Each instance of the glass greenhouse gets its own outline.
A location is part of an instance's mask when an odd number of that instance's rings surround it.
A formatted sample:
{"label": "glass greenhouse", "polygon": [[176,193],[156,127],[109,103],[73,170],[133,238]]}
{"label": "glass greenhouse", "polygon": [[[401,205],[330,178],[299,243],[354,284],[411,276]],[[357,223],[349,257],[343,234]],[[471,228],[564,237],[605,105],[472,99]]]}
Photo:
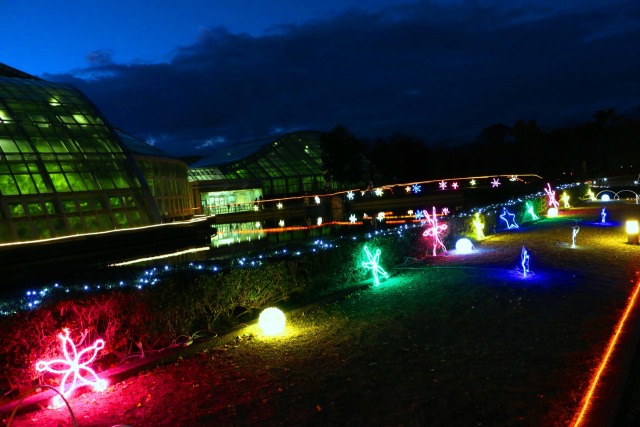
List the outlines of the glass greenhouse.
{"label": "glass greenhouse", "polygon": [[333,188],[333,183],[327,181],[322,168],[320,142],[321,132],[313,131],[299,131],[279,136],[255,140],[231,146],[221,147],[205,158],[189,166],[189,179],[194,187],[195,192],[200,194],[201,203],[205,213],[218,213],[232,211],[251,210],[255,201],[265,197],[271,198],[297,196],[307,193],[315,193]]}
{"label": "glass greenhouse", "polygon": [[[156,224],[161,221],[161,213],[150,189],[132,154],[123,148],[121,138],[91,102],[79,91],[70,85],[48,82],[7,66],[0,63],[0,243],[23,241]],[[174,195],[166,194],[172,210],[185,208],[171,205]]]}

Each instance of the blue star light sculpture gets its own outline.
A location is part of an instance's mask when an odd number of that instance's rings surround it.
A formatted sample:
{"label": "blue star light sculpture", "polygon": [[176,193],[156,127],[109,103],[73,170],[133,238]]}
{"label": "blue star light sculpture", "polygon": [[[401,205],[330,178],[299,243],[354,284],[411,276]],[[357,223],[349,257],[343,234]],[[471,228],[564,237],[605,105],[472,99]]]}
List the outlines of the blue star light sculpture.
{"label": "blue star light sculpture", "polygon": [[500,219],[504,221],[508,230],[509,229],[519,228],[519,227],[515,220],[515,214],[510,213],[506,208],[503,208],[503,210],[500,216]]}

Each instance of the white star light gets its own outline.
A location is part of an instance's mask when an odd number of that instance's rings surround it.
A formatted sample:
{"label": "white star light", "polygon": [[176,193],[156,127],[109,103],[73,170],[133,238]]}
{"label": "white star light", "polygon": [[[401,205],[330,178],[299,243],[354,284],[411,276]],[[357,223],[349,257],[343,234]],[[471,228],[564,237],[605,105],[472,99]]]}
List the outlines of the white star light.
{"label": "white star light", "polygon": [[378,196],[382,196],[383,194],[383,190],[381,188],[377,188],[376,190],[375,188],[375,194]]}
{"label": "white star light", "polygon": [[439,186],[441,190],[445,190],[447,187],[447,182],[443,180],[439,184]]}
{"label": "white star light", "polygon": [[352,200],[354,199],[354,195],[353,191],[349,191],[347,194],[347,198],[348,200]]}
{"label": "white star light", "polygon": [[357,216],[356,218],[355,214],[351,214],[349,218],[350,223],[354,224],[357,220]]}

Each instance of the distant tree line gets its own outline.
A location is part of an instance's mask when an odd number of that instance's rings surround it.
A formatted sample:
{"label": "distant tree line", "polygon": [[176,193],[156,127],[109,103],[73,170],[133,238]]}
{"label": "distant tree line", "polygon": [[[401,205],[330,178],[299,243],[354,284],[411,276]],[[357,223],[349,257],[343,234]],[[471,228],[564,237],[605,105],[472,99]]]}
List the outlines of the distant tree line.
{"label": "distant tree line", "polygon": [[588,122],[545,131],[541,129],[535,120],[518,120],[511,126],[496,124],[485,127],[473,142],[454,145],[443,143],[433,145],[415,136],[399,134],[373,140],[361,140],[341,124],[321,135],[322,159],[326,173],[336,181],[345,184],[360,184],[375,179],[386,183],[433,179],[456,176],[535,173],[549,179],[579,179],[613,175],[640,174],[640,113],[633,118],[617,114],[614,108],[597,111]]}

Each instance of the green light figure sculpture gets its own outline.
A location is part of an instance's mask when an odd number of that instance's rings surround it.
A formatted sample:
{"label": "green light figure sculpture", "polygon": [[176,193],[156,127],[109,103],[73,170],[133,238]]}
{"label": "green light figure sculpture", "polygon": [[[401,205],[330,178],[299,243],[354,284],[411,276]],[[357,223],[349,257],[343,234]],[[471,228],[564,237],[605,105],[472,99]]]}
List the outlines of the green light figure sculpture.
{"label": "green light figure sculpture", "polygon": [[531,220],[538,220],[539,218],[534,211],[534,207],[530,201],[527,201],[525,205],[526,209],[526,213],[530,216]]}
{"label": "green light figure sculpture", "polygon": [[483,231],[485,226],[481,219],[479,215],[479,212],[475,212],[475,217],[473,221],[473,225],[475,228],[477,239],[478,240],[483,240],[485,236]]}
{"label": "green light figure sculpture", "polygon": [[376,286],[380,284],[379,275],[382,275],[385,279],[389,277],[389,274],[379,265],[379,261],[381,253],[381,249],[376,249],[374,256],[371,253],[365,244],[364,250],[368,259],[366,262],[362,262],[362,267],[368,269],[372,269],[374,282]]}

